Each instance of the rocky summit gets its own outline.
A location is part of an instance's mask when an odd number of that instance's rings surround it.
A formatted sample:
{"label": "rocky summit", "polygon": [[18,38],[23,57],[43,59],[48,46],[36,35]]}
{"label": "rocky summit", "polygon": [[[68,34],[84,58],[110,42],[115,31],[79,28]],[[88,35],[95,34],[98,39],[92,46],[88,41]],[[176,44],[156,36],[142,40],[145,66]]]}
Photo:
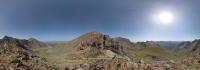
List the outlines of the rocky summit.
{"label": "rocky summit", "polygon": [[[120,40],[115,40],[115,39],[110,37],[109,35],[105,35],[101,33],[95,32],[91,32],[89,33],[88,33],[72,41],[73,43],[77,42],[75,46],[75,48],[79,49],[77,50],[83,50],[81,51],[88,50],[86,51],[90,50],[89,51],[93,50],[100,51],[107,50],[111,50],[111,51],[119,54],[123,54],[124,52],[124,50],[123,50],[125,47],[123,43],[121,42],[118,41]],[[131,42],[127,42],[129,45],[129,43],[132,44]],[[132,46],[126,46],[129,47],[134,47]]]}
{"label": "rocky summit", "polygon": [[74,47],[81,51],[91,51],[92,49],[92,51],[96,50],[94,51],[110,50],[115,53],[120,54],[126,54],[130,51],[132,51],[132,49],[137,48],[152,47],[160,47],[159,45],[152,41],[143,42],[139,42],[135,43],[132,42],[128,39],[120,37],[114,38],[113,38],[108,35],[103,34],[98,32],[91,32],[87,33],[74,40],[73,40],[69,43],[73,44]]}

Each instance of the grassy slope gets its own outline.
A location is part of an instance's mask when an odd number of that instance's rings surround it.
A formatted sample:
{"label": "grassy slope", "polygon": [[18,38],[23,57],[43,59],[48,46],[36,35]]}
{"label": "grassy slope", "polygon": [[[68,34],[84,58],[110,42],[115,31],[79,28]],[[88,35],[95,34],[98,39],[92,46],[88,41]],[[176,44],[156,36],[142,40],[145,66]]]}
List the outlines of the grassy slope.
{"label": "grassy slope", "polygon": [[[95,32],[88,34],[87,34],[84,35],[67,43],[56,45],[55,47],[51,48],[44,48],[40,49],[39,53],[41,57],[46,57],[49,62],[51,63],[62,67],[67,66],[72,66],[78,64],[85,63],[89,61],[91,62],[92,61],[98,59],[111,59],[103,56],[104,57],[100,57],[94,53],[90,53],[84,54],[80,52],[77,52],[76,49],[73,48],[83,40],[86,40],[92,36],[97,36],[102,34],[100,34]],[[150,47],[148,48],[137,49],[129,48],[130,51],[126,51],[129,53],[125,54],[123,54],[132,58],[129,58],[134,60],[134,59],[138,60],[143,59],[147,59],[152,60],[148,58],[150,57],[148,56],[154,56],[162,58],[171,59],[179,59],[178,56],[178,54],[168,51],[165,51],[167,50],[156,47]],[[109,52],[108,53],[109,55]]]}
{"label": "grassy slope", "polygon": [[99,57],[94,53],[90,53],[84,54],[81,52],[75,51],[77,50],[73,48],[75,47],[81,42],[85,40],[87,40],[94,37],[94,38],[102,35],[101,33],[95,32],[90,32],[92,33],[88,33],[79,37],[78,38],[68,42],[69,43],[63,43],[55,46],[51,48],[45,48],[39,49],[39,53],[41,57],[46,57],[49,62],[62,67],[67,65],[68,66],[77,64],[82,63],[84,63],[88,61],[92,61],[91,60],[87,58],[91,58],[92,60],[96,57]]}
{"label": "grassy slope", "polygon": [[97,59],[112,59],[109,57],[104,56],[106,55],[97,55],[94,53],[87,53],[85,54],[81,52],[75,51],[77,50],[73,48],[75,47],[71,47],[73,46],[69,44],[65,45],[67,44],[61,44],[54,47],[50,48],[40,48],[39,51],[39,55],[42,57],[48,58],[46,59],[51,63],[56,65],[62,68],[62,67],[69,66],[69,67],[72,66],[79,64],[86,63],[89,61],[92,62],[90,61],[95,61]]}
{"label": "grassy slope", "polygon": [[170,51],[168,51],[164,49],[157,47],[147,47],[149,48],[144,48],[135,50],[136,60],[144,59],[146,61],[150,61],[154,59],[151,57],[155,57],[155,59],[168,60],[170,59],[177,60],[182,57],[178,57],[178,54]]}
{"label": "grassy slope", "polygon": [[43,48],[39,50],[39,53],[41,57],[43,57],[47,58],[47,59],[50,63],[60,66],[58,67],[63,67],[70,64],[68,63],[72,63],[66,59],[73,59],[71,58],[75,59],[82,58],[80,56],[76,55],[75,56],[76,52],[74,52],[74,49],[70,47],[66,46],[67,47],[69,48],[67,48],[63,47],[64,44],[61,45],[59,45],[55,47],[49,48]]}
{"label": "grassy slope", "polygon": [[[90,61],[92,61],[96,59],[109,59],[111,58],[100,57],[96,57],[97,55],[91,53],[87,55],[84,54],[80,52],[74,51],[76,50],[72,48],[74,47],[68,46],[63,47],[63,45],[59,45],[59,46],[51,48],[46,48],[40,49],[40,56],[48,58],[47,60],[51,63],[52,63],[59,66],[63,67],[67,65],[68,66],[72,66],[78,64],[84,63]],[[155,56],[160,58],[171,59],[178,59],[178,58],[177,54],[169,51],[167,51],[164,49],[156,47],[150,47],[148,48],[136,49],[132,51],[133,52],[128,54],[134,54],[137,56],[133,58],[137,60],[143,59],[146,60],[147,58],[147,61],[151,61],[152,59],[148,57],[151,56]]]}

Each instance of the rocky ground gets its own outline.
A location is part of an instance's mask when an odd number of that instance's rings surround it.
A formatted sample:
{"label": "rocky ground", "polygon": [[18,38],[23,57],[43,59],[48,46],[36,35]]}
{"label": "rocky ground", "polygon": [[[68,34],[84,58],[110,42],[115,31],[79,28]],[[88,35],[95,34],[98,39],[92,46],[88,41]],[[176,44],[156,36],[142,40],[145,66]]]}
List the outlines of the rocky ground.
{"label": "rocky ground", "polygon": [[33,49],[32,51],[33,45],[39,47],[41,45],[37,43],[37,40],[24,40],[16,39],[11,37],[7,37],[7,36],[5,37],[4,38],[0,40],[0,70],[49,70],[56,69],[52,64],[52,66],[48,64],[48,61],[47,63],[46,58],[42,58],[38,56],[37,55]]}
{"label": "rocky ground", "polygon": [[71,70],[187,70],[187,66],[185,64],[181,64],[177,63],[176,62],[172,60],[168,61],[154,61],[150,63],[146,63],[142,60],[141,60],[137,62],[133,62],[126,59],[121,58],[113,57],[113,59],[109,60],[98,60],[95,62],[91,64],[82,64],[78,66],[77,66]]}
{"label": "rocky ground", "polygon": [[57,44],[53,47],[48,47],[48,45],[37,40],[33,38],[27,40],[23,39],[18,39],[6,36],[2,39],[0,39],[0,70],[200,70],[200,56],[199,54],[200,40],[196,40],[192,42],[187,42],[186,46],[184,42],[179,44],[182,47],[175,47],[178,48],[178,53],[168,50],[164,49],[166,48],[161,48],[159,44],[153,41],[142,42],[138,42],[134,43],[127,39],[121,37],[113,38],[107,35],[102,34],[97,32],[90,32],[75,39],[66,43],[61,43]]}

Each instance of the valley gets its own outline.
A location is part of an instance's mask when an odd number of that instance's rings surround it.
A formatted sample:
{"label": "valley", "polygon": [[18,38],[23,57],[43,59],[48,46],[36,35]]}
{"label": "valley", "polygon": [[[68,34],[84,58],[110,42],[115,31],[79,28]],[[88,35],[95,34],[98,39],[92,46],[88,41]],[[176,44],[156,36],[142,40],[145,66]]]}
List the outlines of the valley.
{"label": "valley", "polygon": [[[22,39],[18,39],[6,36],[2,39],[0,41],[1,54],[0,59],[0,69],[3,70],[7,68],[12,69],[20,69],[25,70],[29,69],[56,70],[199,70],[200,65],[199,61],[200,61],[199,51],[200,47],[200,40],[195,40],[191,42],[164,42],[166,41],[159,42],[155,41],[137,42],[132,42],[128,39],[120,37],[113,38],[108,35],[103,34],[98,32],[89,32],[73,40],[67,42],[45,43],[32,38],[28,40]],[[12,64],[18,65],[16,66]],[[38,65],[40,66],[35,66]]]}

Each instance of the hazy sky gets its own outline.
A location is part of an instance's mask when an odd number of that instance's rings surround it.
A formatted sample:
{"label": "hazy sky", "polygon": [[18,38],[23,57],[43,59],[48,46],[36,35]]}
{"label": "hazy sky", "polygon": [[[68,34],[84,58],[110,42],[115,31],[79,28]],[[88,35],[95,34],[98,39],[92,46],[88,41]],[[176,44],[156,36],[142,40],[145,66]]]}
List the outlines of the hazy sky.
{"label": "hazy sky", "polygon": [[[0,36],[2,37],[5,35],[22,38],[34,37],[40,40],[47,41],[58,40],[56,41],[63,40],[70,40],[75,38],[87,32],[94,31],[102,32],[102,33],[110,35],[114,37],[120,36],[128,38],[134,41],[157,40],[192,40],[200,37],[200,13],[199,15],[200,9],[200,0],[0,0]],[[169,11],[174,14],[174,21],[170,25],[158,24],[158,22],[153,19],[153,16],[162,10]]]}

